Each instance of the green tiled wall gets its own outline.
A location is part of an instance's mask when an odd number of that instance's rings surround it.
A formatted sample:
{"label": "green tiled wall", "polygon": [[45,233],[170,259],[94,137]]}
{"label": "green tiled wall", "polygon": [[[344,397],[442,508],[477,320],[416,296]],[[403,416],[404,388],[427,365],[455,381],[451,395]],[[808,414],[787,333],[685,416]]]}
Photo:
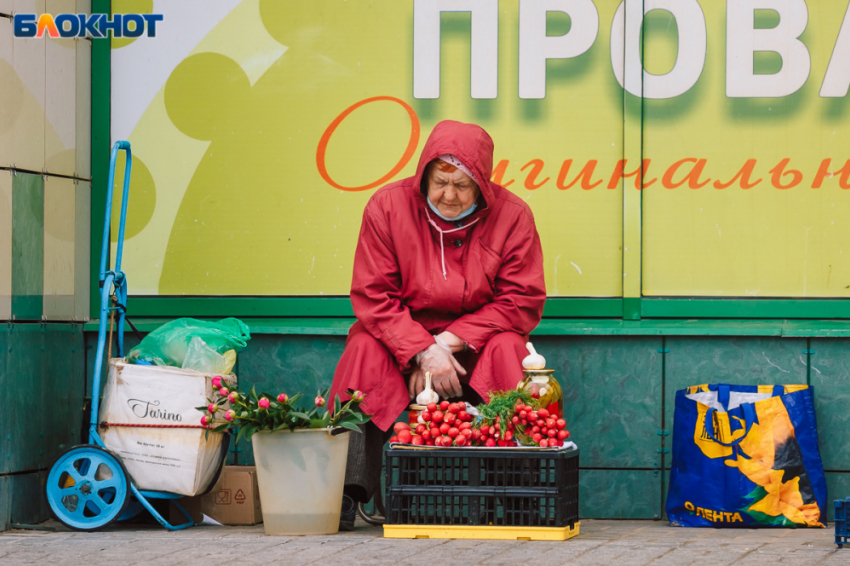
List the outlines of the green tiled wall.
{"label": "green tiled wall", "polygon": [[44,223],[44,182],[42,176],[19,173],[13,177],[12,202],[12,318],[23,320],[41,320],[43,311]]}
{"label": "green tiled wall", "polygon": [[49,517],[43,495],[46,473],[56,456],[66,448],[81,443],[83,405],[85,398],[85,356],[82,324],[4,323],[0,326],[0,391],[4,391],[4,415],[0,422],[0,532],[10,523],[33,523]]}

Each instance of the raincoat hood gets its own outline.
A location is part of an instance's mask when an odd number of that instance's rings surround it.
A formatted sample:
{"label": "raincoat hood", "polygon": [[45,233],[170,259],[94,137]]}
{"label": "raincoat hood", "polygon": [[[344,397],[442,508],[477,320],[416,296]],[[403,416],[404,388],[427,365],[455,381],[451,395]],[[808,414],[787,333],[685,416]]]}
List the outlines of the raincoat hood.
{"label": "raincoat hood", "polygon": [[494,202],[494,192],[489,180],[492,174],[494,145],[492,139],[483,128],[474,124],[468,124],[450,120],[445,120],[438,123],[432,131],[423,149],[414,177],[414,186],[419,187],[422,194],[427,198],[427,187],[423,186],[423,178],[426,167],[430,162],[444,154],[452,154],[463,162],[475,175],[481,182],[479,187],[483,201],[480,208],[485,209]]}

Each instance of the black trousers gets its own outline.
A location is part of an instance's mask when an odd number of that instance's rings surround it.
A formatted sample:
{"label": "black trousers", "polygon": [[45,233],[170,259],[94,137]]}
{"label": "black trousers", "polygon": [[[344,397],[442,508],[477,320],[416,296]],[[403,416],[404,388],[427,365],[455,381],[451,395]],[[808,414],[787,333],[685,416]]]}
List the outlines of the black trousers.
{"label": "black trousers", "polygon": [[[377,490],[380,489],[383,466],[383,449],[385,444],[394,434],[393,430],[382,431],[370,421],[364,425],[360,425],[361,433],[349,432],[349,445],[345,478],[344,493],[356,501],[366,503],[371,500]],[[477,393],[465,383],[461,383],[463,394],[460,399],[474,405],[483,402]]]}
{"label": "black trousers", "polygon": [[361,433],[349,432],[349,444],[345,477],[344,493],[358,502],[367,503],[381,487],[381,477],[383,465],[383,448],[385,444],[393,434],[392,429],[384,432],[371,422],[368,422],[364,425],[360,425]]}

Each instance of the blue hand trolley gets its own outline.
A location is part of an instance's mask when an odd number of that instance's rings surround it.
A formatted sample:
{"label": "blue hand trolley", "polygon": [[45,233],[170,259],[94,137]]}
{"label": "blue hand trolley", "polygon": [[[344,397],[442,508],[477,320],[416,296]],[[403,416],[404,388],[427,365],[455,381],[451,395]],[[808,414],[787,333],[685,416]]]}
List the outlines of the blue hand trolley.
{"label": "blue hand trolley", "polygon": [[[73,447],[60,454],[50,469],[46,484],[47,499],[54,516],[61,522],[74,530],[89,531],[101,528],[113,522],[132,518],[146,508],[167,530],[178,530],[195,525],[193,519],[177,501],[172,501],[187,520],[184,524],[172,525],[149,502],[153,499],[175,500],[183,496],[173,493],[138,490],[120,459],[106,448],[98,432],[99,396],[104,350],[107,338],[107,318],[117,316],[117,351],[119,357],[123,357],[123,336],[127,298],[127,281],[121,267],[132,160],[129,141],[117,141],[113,147],[110,158],[99,282],[101,293],[99,328],[92,389],[92,402],[88,444]],[[115,166],[120,149],[125,151],[126,156],[120,219],[114,270],[107,271]],[[111,328],[110,324],[110,348],[111,352]]]}

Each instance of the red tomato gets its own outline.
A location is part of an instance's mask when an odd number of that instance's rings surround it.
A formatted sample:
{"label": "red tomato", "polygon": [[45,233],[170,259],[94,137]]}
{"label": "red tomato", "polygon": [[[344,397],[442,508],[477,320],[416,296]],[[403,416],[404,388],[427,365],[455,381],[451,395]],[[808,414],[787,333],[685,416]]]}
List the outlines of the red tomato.
{"label": "red tomato", "polygon": [[431,437],[435,439],[439,436],[440,436],[440,429],[437,427],[432,427],[430,430]]}
{"label": "red tomato", "polygon": [[422,436],[420,435],[416,435],[412,437],[412,439],[411,443],[414,445],[421,446],[425,444],[425,442]]}
{"label": "red tomato", "polygon": [[536,421],[536,423],[537,425],[542,427],[546,426],[546,421],[543,419],[538,418]]}
{"label": "red tomato", "polygon": [[408,444],[412,441],[412,436],[409,430],[403,430],[398,432],[398,436],[399,442],[403,443]]}
{"label": "red tomato", "polygon": [[441,402],[440,402],[439,406],[442,411],[446,411],[447,410],[449,406],[449,402],[447,401],[443,401]]}
{"label": "red tomato", "polygon": [[450,412],[445,415],[443,421],[449,424],[452,425],[457,421],[456,414]]}
{"label": "red tomato", "polygon": [[480,429],[471,429],[472,437],[475,440],[481,439],[482,435]]}
{"label": "red tomato", "polygon": [[519,415],[521,419],[526,419],[528,415],[528,412],[524,410],[520,411]]}
{"label": "red tomato", "polygon": [[549,411],[544,408],[542,408],[537,411],[539,417],[544,419],[550,416]]}
{"label": "red tomato", "polygon": [[453,427],[451,428],[450,428],[448,432],[448,436],[452,438],[456,438],[460,433],[459,429]]}
{"label": "red tomato", "polygon": [[557,432],[556,429],[548,429],[547,431],[547,435],[552,438],[556,437],[557,436]]}
{"label": "red tomato", "polygon": [[434,446],[435,444],[433,439],[429,439],[425,441],[425,445],[430,446]]}
{"label": "red tomato", "polygon": [[469,429],[470,429],[472,425],[468,422],[463,422],[457,427],[462,430]]}
{"label": "red tomato", "polygon": [[450,404],[448,410],[450,413],[457,414],[459,413],[462,407],[466,406],[461,404],[455,403],[452,404]]}
{"label": "red tomato", "polygon": [[438,407],[439,406],[435,403],[430,403],[426,405],[426,410],[432,413],[436,411]]}
{"label": "red tomato", "polygon": [[490,447],[495,447],[496,445],[496,441],[492,438],[488,438],[485,443],[485,446]]}
{"label": "red tomato", "polygon": [[499,440],[498,439],[497,444],[499,447],[505,447],[510,446],[510,443],[505,440]]}
{"label": "red tomato", "polygon": [[472,438],[473,434],[472,430],[467,428],[467,429],[460,430],[460,434],[467,437],[468,438]]}
{"label": "red tomato", "polygon": [[511,441],[513,438],[513,434],[510,430],[505,433],[504,438],[507,441]]}
{"label": "red tomato", "polygon": [[532,433],[537,433],[541,431],[541,429],[539,426],[535,425],[532,428]]}
{"label": "red tomato", "polygon": [[563,440],[567,439],[569,435],[568,431],[564,430],[559,430],[557,435],[558,439]]}
{"label": "red tomato", "polygon": [[549,446],[554,446],[558,447],[563,445],[563,441],[554,438],[549,440]]}
{"label": "red tomato", "polygon": [[546,436],[548,434],[548,430],[550,430],[546,427],[542,427],[540,431],[542,435]]}
{"label": "red tomato", "polygon": [[444,435],[448,432],[451,427],[448,423],[442,423],[439,428],[441,434]]}
{"label": "red tomato", "polygon": [[520,420],[520,424],[523,425],[527,425],[528,423],[527,419],[524,419],[524,418]]}
{"label": "red tomato", "polygon": [[426,442],[432,438],[431,433],[429,430],[426,430],[422,432],[421,435]]}
{"label": "red tomato", "polygon": [[556,428],[556,421],[555,419],[547,418],[545,421],[547,427],[551,429],[552,428]]}
{"label": "red tomato", "polygon": [[496,434],[497,430],[497,428],[493,426],[492,426],[490,427],[489,428],[489,434],[490,436],[494,436]]}
{"label": "red tomato", "polygon": [[520,418],[517,416],[513,416],[511,420],[511,421],[513,424],[517,424],[520,422]]}
{"label": "red tomato", "polygon": [[532,421],[536,421],[538,419],[538,415],[537,412],[533,411],[532,410],[529,414],[528,419]]}
{"label": "red tomato", "polygon": [[391,443],[395,443],[399,442],[398,436],[396,434],[389,439],[390,444]]}
{"label": "red tomato", "polygon": [[471,420],[469,414],[464,410],[460,410],[457,415],[458,415],[458,419],[465,422],[466,421]]}
{"label": "red tomato", "polygon": [[569,438],[570,434],[569,431],[565,431],[566,433],[566,438]]}
{"label": "red tomato", "polygon": [[441,423],[444,419],[444,413],[441,411],[435,411],[432,415],[432,420],[431,422],[437,423]]}
{"label": "red tomato", "polygon": [[548,440],[546,439],[544,439],[540,441],[539,444],[541,447],[548,447]]}
{"label": "red tomato", "polygon": [[429,422],[432,420],[432,413],[426,410],[427,411],[423,411],[420,415],[424,421]]}
{"label": "red tomato", "polygon": [[534,442],[538,443],[543,439],[543,435],[540,434],[540,433],[537,433],[533,434],[532,438],[534,441]]}
{"label": "red tomato", "polygon": [[561,430],[565,428],[566,427],[566,423],[564,419],[559,419],[556,421],[556,425],[559,430]]}
{"label": "red tomato", "polygon": [[410,427],[409,423],[404,422],[396,422],[393,428],[394,432],[398,433],[402,431],[408,431],[409,433]]}
{"label": "red tomato", "polygon": [[467,437],[463,436],[464,435],[460,435],[456,437],[454,441],[455,445],[461,447],[467,444]]}

